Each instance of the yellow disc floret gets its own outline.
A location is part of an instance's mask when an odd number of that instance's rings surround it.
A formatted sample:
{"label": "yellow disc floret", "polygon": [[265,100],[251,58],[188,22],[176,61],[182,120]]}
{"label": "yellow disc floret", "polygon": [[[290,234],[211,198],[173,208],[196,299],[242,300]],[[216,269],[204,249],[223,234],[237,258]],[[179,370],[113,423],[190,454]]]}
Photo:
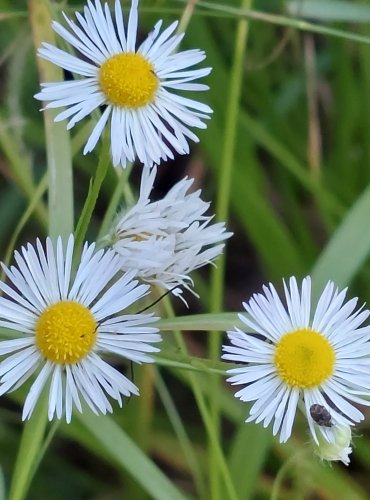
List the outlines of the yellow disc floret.
{"label": "yellow disc floret", "polygon": [[50,361],[61,364],[69,364],[77,362],[86,356],[92,349],[96,341],[96,335],[97,323],[90,311],[82,304],[72,301],[61,301],[47,308],[40,316],[36,325],[36,344],[43,356]]}
{"label": "yellow disc floret", "polygon": [[308,328],[304,328],[284,335],[276,345],[276,350],[274,361],[279,376],[287,385],[303,389],[315,387],[321,384],[332,375],[334,369],[335,359],[335,353],[333,348],[325,337],[319,333]]}
{"label": "yellow disc floret", "polygon": [[99,81],[101,89],[110,103],[121,107],[136,108],[144,106],[154,101],[155,94],[159,85],[159,81],[154,72],[153,65],[143,56],[139,53],[121,53],[111,57],[104,62],[100,68],[99,75]]}

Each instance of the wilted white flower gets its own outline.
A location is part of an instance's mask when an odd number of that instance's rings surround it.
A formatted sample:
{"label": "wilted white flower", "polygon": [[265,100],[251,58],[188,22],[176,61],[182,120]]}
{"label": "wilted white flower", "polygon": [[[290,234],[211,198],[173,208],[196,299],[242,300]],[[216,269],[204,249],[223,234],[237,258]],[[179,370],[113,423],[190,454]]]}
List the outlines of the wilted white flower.
{"label": "wilted white flower", "polygon": [[113,248],[121,257],[121,264],[123,271],[135,267],[139,276],[145,281],[156,284],[168,290],[172,290],[175,295],[181,295],[183,287],[192,291],[192,281],[189,275],[192,271],[212,262],[221,253],[224,246],[224,240],[230,237],[232,233],[226,232],[224,223],[211,223],[213,217],[206,214],[210,204],[205,202],[200,198],[201,190],[189,193],[193,180],[185,178],[179,182],[159,201],[150,201],[150,194],[156,174],[155,168],[150,171],[146,169],[143,170],[140,195],[138,202],[118,217],[111,234],[108,238],[111,242]]}
{"label": "wilted white flower", "polygon": [[[308,276],[303,281],[300,292],[295,278],[291,278],[288,286],[284,283],[286,307],[281,301],[273,285],[263,287],[263,294],[254,294],[248,303],[243,304],[249,316],[240,315],[241,320],[252,333],[246,333],[238,328],[227,333],[232,345],[225,345],[223,359],[241,363],[240,367],[228,370],[232,376],[228,379],[232,384],[245,385],[234,395],[247,403],[254,401],[247,421],[263,422],[265,428],[273,421],[273,435],[280,433],[280,441],[285,442],[290,437],[298,403],[302,403],[314,441],[318,444],[319,433],[328,443],[336,443],[336,426],[346,426],[361,421],[365,417],[352,403],[369,405],[370,387],[370,327],[359,327],[369,315],[369,310],[355,310],[357,298],[345,302],[346,289],[340,292],[330,280],[326,286],[311,317],[311,281]],[[328,422],[312,418],[311,409],[313,405],[320,405],[330,413]]]}
{"label": "wilted white flower", "polygon": [[69,30],[56,22],[52,23],[54,30],[78,52],[75,56],[46,42],[38,52],[39,56],[81,77],[73,81],[41,83],[42,91],[34,96],[38,99],[48,102],[45,109],[67,107],[56,118],[56,122],[69,118],[68,129],[100,107],[105,107],[84,148],[84,154],[93,150],[110,118],[111,151],[114,165],[120,164],[124,167],[127,161],[133,161],[137,156],[144,165],[151,166],[174,156],[173,151],[183,155],[189,152],[188,138],[198,143],[198,137],[189,129],[193,127],[204,129],[207,125],[201,120],[208,119],[212,111],[209,106],[179,95],[176,91],[203,91],[209,88],[205,85],[191,82],[209,74],[212,68],[190,69],[205,59],[205,53],[198,49],[175,52],[184,35],[174,33],[179,23],[175,22],[161,32],[162,21],[157,22],[153,30],[137,48],[138,14],[138,0],[132,0],[127,29],[125,28],[123,14],[119,0],[115,1],[115,14],[113,18],[106,3],[103,8],[99,0],[95,0],[94,4],[89,0],[83,14],[76,13],[77,24],[64,14]]}
{"label": "wilted white flower", "polygon": [[122,406],[122,397],[138,393],[138,389],[134,383],[102,359],[102,353],[110,353],[138,363],[153,361],[148,354],[159,350],[151,344],[160,341],[157,327],[147,326],[155,320],[151,315],[123,312],[147,293],[148,285],[139,285],[132,272],[116,277],[120,267],[118,256],[111,250],[94,252],[95,244],[85,245],[74,278],[72,271],[74,241],[72,235],[64,252],[60,237],[55,249],[49,237],[46,241],[46,252],[38,239],[35,248],[30,244],[22,248],[21,253],[15,252],[16,265],[9,268],[2,266],[11,284],[0,281],[0,289],[4,295],[0,299],[0,326],[20,332],[17,338],[0,342],[0,356],[7,356],[0,364],[0,395],[16,389],[35,373],[37,374],[24,403],[23,420],[30,417],[43,390],[50,379],[48,414],[50,420],[55,416],[61,418],[64,411],[67,422],[71,420],[73,406],[82,412],[81,397],[95,413],[112,412],[112,407],[107,397],[113,398]]}

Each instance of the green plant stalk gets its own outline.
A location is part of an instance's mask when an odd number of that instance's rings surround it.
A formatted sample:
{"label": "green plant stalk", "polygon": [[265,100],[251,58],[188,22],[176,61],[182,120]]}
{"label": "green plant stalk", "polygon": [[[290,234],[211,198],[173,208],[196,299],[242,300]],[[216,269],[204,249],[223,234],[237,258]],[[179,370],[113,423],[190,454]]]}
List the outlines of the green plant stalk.
{"label": "green plant stalk", "polygon": [[35,470],[34,463],[38,461],[42,441],[43,441],[47,419],[47,412],[48,398],[45,390],[40,398],[30,419],[24,425],[19,449],[11,482],[8,500],[22,500],[27,497],[27,492]]}
{"label": "green plant stalk", "polygon": [[6,495],[5,480],[2,468],[0,466],[0,500],[6,500]]}
{"label": "green plant stalk", "polygon": [[297,465],[309,452],[307,448],[302,449],[304,450],[300,450],[287,459],[285,463],[282,465],[276,476],[274,481],[272,490],[270,500],[278,500],[281,498],[280,493],[283,481],[286,477],[289,472],[294,469]]}
{"label": "green plant stalk", "polygon": [[[44,118],[45,122],[49,188],[49,235],[54,238],[60,235],[64,238],[73,231],[73,196],[71,154],[69,142],[69,137],[64,125],[54,123],[54,112],[45,112]],[[26,497],[29,486],[41,457],[45,449],[43,443],[47,422],[47,412],[48,400],[47,391],[44,390],[30,419],[25,423],[22,435],[10,489],[9,500],[21,500]],[[55,44],[54,34],[51,27],[51,19],[48,0],[29,0],[28,5],[34,43],[36,47],[40,46],[42,41],[47,41]],[[46,62],[38,59],[40,76],[42,81],[59,81],[64,78],[61,70]]]}
{"label": "green plant stalk", "polygon": [[[238,23],[235,40],[234,53],[226,115],[225,135],[220,168],[219,181],[219,189],[216,210],[216,218],[220,221],[227,220],[229,208],[230,193],[236,138],[238,117],[240,104],[241,90],[244,71],[243,67],[248,33],[248,23],[247,19],[241,19]],[[224,287],[225,255],[221,255],[212,273],[211,300],[211,312],[216,313],[222,309]],[[221,498],[220,476],[218,466],[218,462],[212,442],[209,442],[209,475],[211,496],[213,500],[217,500]],[[220,439],[220,410],[218,398],[219,377],[213,376],[210,380],[210,407],[213,426]],[[208,344],[209,358],[214,361],[219,360],[220,352],[221,336],[219,331],[211,331]],[[250,8],[252,0],[241,0],[242,8]]]}
{"label": "green plant stalk", "polygon": [[[265,22],[281,26],[291,27],[298,30],[321,34],[345,39],[361,43],[370,44],[370,37],[352,32],[344,30],[329,27],[321,24],[308,22],[301,19],[290,16],[277,15],[245,8],[239,8],[202,0],[198,0],[197,5],[201,8],[209,9],[212,13],[220,12],[225,15],[235,17],[239,19],[242,17],[252,20]],[[189,1],[187,0],[176,0],[182,3]]]}
{"label": "green plant stalk", "polygon": [[199,498],[206,498],[206,485],[200,469],[197,458],[190,439],[186,431],[186,427],[183,422],[181,416],[171,395],[158,369],[156,371],[156,388],[162,403],[167,413],[168,417],[175,432],[192,475],[196,486]]}
{"label": "green plant stalk", "polygon": [[155,411],[154,407],[155,395],[155,380],[156,374],[154,366],[151,364],[146,364],[141,367],[139,376],[138,385],[140,389],[140,397],[138,401],[138,410],[136,420],[136,432],[135,441],[140,448],[145,452],[148,453],[150,442],[150,437],[152,429],[154,413]]}
{"label": "green plant stalk", "polygon": [[[188,371],[187,376],[191,388],[199,411],[206,429],[208,437],[212,447],[217,468],[224,482],[224,486],[228,496],[226,497],[230,500],[238,500],[238,497],[231,479],[227,464],[221,446],[217,430],[215,428],[203,394],[201,388],[198,383],[196,374]],[[182,354],[188,357],[188,353],[186,345],[180,331],[174,331],[174,337]],[[163,301],[166,311],[169,317],[173,317],[174,315],[171,303],[168,297],[164,297]]]}
{"label": "green plant stalk", "polygon": [[90,184],[88,194],[80,217],[76,229],[76,238],[75,247],[76,255],[78,255],[81,249],[96,203],[110,163],[109,147],[108,142],[108,137],[104,136],[102,148],[95,176],[93,180]]}
{"label": "green plant stalk", "polygon": [[[132,164],[128,164],[125,169],[116,169],[117,179],[117,184],[112,194],[106,211],[98,233],[97,240],[98,241],[104,238],[109,234],[117,213],[119,210],[119,205],[122,199],[124,193],[126,193],[126,199],[128,198],[134,203],[134,198],[132,193],[129,189],[129,185],[128,180],[132,168]],[[124,205],[127,206],[128,202]]]}
{"label": "green plant stalk", "polygon": [[177,33],[181,33],[185,32],[194,13],[195,8],[197,1],[198,0],[187,0],[187,4],[185,7],[178,25]]}
{"label": "green plant stalk", "polygon": [[[73,196],[72,173],[72,159],[69,134],[66,130],[66,124],[54,122],[57,110],[44,110],[44,116],[49,186],[48,191],[49,219],[49,234],[54,240],[59,236],[66,239],[73,230]],[[36,48],[40,47],[43,41],[56,45],[55,35],[51,27],[52,19],[48,0],[29,0],[29,11],[34,43]],[[41,82],[64,81],[62,69],[38,57],[37,62]]]}

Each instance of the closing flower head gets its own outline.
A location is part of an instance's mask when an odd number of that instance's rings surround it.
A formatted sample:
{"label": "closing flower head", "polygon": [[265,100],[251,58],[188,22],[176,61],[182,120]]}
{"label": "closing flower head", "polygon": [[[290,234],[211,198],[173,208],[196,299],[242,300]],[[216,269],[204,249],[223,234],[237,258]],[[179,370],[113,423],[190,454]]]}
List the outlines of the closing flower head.
{"label": "closing flower head", "polygon": [[139,363],[153,361],[149,354],[159,350],[151,344],[160,341],[158,329],[149,325],[156,319],[149,315],[122,312],[148,293],[148,285],[139,285],[132,272],[116,277],[120,267],[118,256],[112,251],[98,251],[94,253],[95,244],[85,245],[74,279],[72,275],[72,262],[74,242],[72,235],[64,252],[60,237],[55,249],[49,237],[46,242],[46,252],[38,239],[35,248],[29,244],[14,254],[17,266],[3,268],[11,284],[0,281],[0,289],[4,295],[0,299],[0,326],[19,332],[16,338],[0,342],[0,356],[7,356],[0,363],[0,395],[18,388],[33,374],[37,374],[24,403],[23,420],[30,417],[43,390],[50,379],[48,414],[50,420],[55,416],[60,419],[64,413],[68,423],[71,419],[73,406],[82,412],[81,398],[96,413],[113,412],[108,396],[122,405],[122,397],[138,393],[138,389],[132,381],[102,359],[101,354],[106,353]]}
{"label": "closing flower head", "polygon": [[328,442],[321,434],[317,434],[318,442],[313,445],[314,452],[321,460],[330,462],[337,461],[341,461],[344,465],[348,466],[350,462],[349,456],[352,452],[351,442],[352,440],[352,436],[351,427],[348,425],[338,425],[333,428],[333,442]]}
{"label": "closing flower head", "polygon": [[89,137],[84,149],[84,154],[93,150],[110,118],[111,151],[114,165],[120,164],[124,167],[128,161],[133,162],[137,156],[144,165],[151,166],[174,156],[173,151],[183,155],[189,152],[188,139],[197,142],[198,138],[189,128],[207,128],[202,120],[207,119],[212,111],[209,106],[177,94],[178,91],[203,91],[209,89],[206,85],[192,82],[209,74],[211,68],[191,69],[205,58],[204,52],[197,49],[175,52],[184,35],[174,33],[179,23],[175,22],[161,33],[162,21],[157,22],[153,30],[137,48],[138,12],[138,0],[132,0],[127,27],[125,28],[122,9],[119,0],[115,1],[115,15],[112,19],[108,5],[96,0],[94,4],[89,0],[83,15],[76,13],[77,24],[64,14],[69,30],[57,22],[52,23],[54,30],[77,51],[78,55],[73,55],[46,42],[37,53],[43,58],[81,77],[73,81],[41,83],[42,89],[35,97],[40,100],[48,102],[45,109],[65,107],[65,111],[58,114],[56,121],[68,119],[68,129],[103,105],[104,110]]}
{"label": "closing flower head", "polygon": [[171,190],[161,199],[157,201],[150,201],[150,195],[156,174],[155,168],[150,171],[146,169],[143,170],[140,195],[138,202],[118,216],[110,235],[107,237],[113,248],[121,257],[122,270],[133,268],[137,269],[137,275],[145,281],[172,291],[176,296],[181,296],[183,287],[193,292],[192,287],[193,283],[189,275],[192,271],[212,262],[220,255],[224,246],[224,240],[230,237],[232,233],[226,231],[224,223],[211,223],[213,217],[206,214],[210,204],[200,199],[201,191],[189,192],[193,183],[192,179],[185,178],[175,184]]}
{"label": "closing flower head", "polygon": [[[228,379],[232,384],[245,386],[234,395],[246,402],[253,402],[247,422],[262,422],[266,428],[273,420],[273,435],[280,433],[280,441],[285,442],[290,437],[297,407],[301,407],[306,415],[311,433],[315,442],[319,444],[318,436],[322,437],[329,443],[336,443],[338,427],[352,425],[365,417],[352,403],[369,405],[370,387],[370,327],[359,327],[369,315],[369,310],[360,309],[355,311],[357,299],[352,299],[345,303],[346,290],[339,291],[332,282],[328,282],[318,301],[317,306],[311,317],[311,281],[309,277],[304,279],[300,291],[294,276],[288,286],[284,283],[286,307],[282,303],[273,285],[263,287],[263,293],[253,295],[249,302],[243,304],[248,316],[241,314],[240,319],[252,333],[246,333],[240,329],[228,332],[231,345],[225,345],[222,358],[242,364],[228,371],[232,376]],[[322,407],[330,417],[318,419],[312,410],[315,405]]]}

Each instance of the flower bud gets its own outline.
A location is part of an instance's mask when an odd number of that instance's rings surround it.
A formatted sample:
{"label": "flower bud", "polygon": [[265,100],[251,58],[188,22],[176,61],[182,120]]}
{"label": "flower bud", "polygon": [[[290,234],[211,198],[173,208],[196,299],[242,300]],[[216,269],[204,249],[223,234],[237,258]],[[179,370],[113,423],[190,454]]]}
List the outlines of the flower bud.
{"label": "flower bud", "polygon": [[350,462],[349,455],[352,451],[351,445],[351,427],[348,425],[337,425],[332,427],[333,438],[333,442],[328,442],[321,433],[317,433],[317,437],[319,444],[314,443],[314,452],[321,460],[334,461],[341,461],[344,465],[348,466]]}

